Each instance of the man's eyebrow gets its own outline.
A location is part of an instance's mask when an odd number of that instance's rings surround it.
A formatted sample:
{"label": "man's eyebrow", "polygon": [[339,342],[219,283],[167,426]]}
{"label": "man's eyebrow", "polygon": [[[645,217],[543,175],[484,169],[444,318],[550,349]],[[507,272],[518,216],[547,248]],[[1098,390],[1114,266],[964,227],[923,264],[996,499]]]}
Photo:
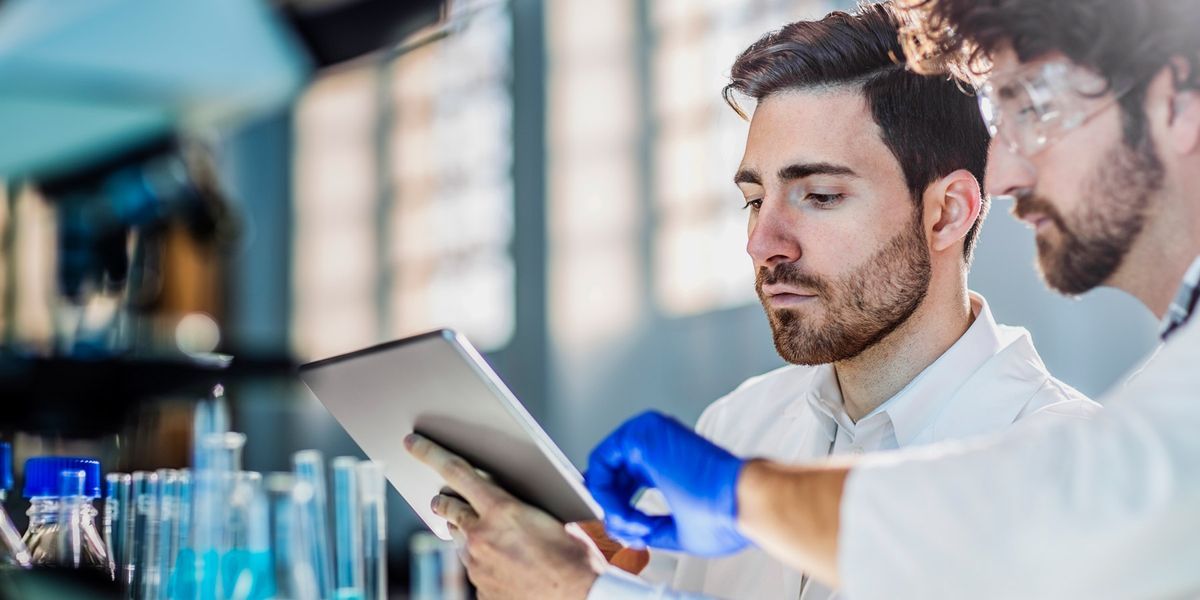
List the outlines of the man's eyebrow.
{"label": "man's eyebrow", "polygon": [[805,178],[816,175],[830,175],[835,176],[858,177],[858,174],[854,170],[847,166],[830,163],[798,163],[781,168],[778,173],[778,177],[784,181],[788,181]]}
{"label": "man's eyebrow", "polygon": [[753,169],[743,168],[738,171],[734,178],[734,183],[738,184],[749,183],[747,184],[761,185],[761,178],[758,172]]}

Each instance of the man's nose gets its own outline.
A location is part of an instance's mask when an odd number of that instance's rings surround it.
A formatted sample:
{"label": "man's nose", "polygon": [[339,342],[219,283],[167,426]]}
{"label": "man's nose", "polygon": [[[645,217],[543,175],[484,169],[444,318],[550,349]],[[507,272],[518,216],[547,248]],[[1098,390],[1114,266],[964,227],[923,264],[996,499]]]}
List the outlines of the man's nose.
{"label": "man's nose", "polygon": [[990,149],[988,164],[985,177],[985,192],[993,197],[1000,196],[1015,196],[1024,190],[1032,189],[1036,183],[1036,170],[1028,159],[1019,154],[997,139],[993,139]]}
{"label": "man's nose", "polygon": [[802,256],[802,247],[799,239],[795,211],[781,199],[764,200],[755,221],[748,232],[747,252],[753,260],[756,268],[764,268],[772,269],[779,264],[795,262]]}

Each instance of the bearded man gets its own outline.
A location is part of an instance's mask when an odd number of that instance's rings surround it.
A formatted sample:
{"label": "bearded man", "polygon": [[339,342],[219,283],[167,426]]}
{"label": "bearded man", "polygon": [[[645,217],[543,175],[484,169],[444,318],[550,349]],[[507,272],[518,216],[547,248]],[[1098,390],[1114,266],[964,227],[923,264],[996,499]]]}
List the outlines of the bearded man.
{"label": "bearded man", "polygon": [[[744,116],[739,99],[754,103],[743,160],[734,177],[748,214],[748,251],[757,275],[757,291],[767,315],[778,352],[790,365],[751,379],[709,407],[698,421],[697,432],[735,455],[798,463],[834,455],[883,451],[995,433],[1020,421],[1087,417],[1099,406],[1049,374],[1024,329],[996,324],[984,298],[968,291],[969,265],[988,202],[980,193],[990,138],[974,98],[962,92],[967,83],[940,76],[922,76],[905,67],[894,7],[881,4],[864,6],[856,14],[834,13],[821,20],[795,22],[762,37],[735,61],[724,97]],[[548,527],[515,527],[512,513],[493,518],[458,499],[440,495],[433,506],[464,531],[468,571],[481,592],[494,597],[573,597],[566,590],[576,583],[593,598],[637,597],[644,584],[614,572],[567,581],[523,576],[513,556],[556,556],[535,532]],[[668,577],[673,588],[723,598],[829,599],[835,592],[755,547],[721,558],[682,556]],[[526,540],[528,554],[486,551],[505,537]],[[444,451],[418,439],[413,451],[433,464],[443,464]],[[690,540],[688,547],[703,550],[704,541]]]}

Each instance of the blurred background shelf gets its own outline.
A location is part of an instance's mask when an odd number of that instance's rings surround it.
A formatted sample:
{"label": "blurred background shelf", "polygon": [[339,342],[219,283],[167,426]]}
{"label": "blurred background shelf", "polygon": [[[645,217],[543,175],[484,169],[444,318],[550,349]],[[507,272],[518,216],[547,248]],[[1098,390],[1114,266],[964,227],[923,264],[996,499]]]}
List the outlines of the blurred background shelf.
{"label": "blurred background shelf", "polygon": [[[276,382],[289,383],[294,380],[295,361],[287,357],[267,357],[200,360],[111,358],[91,360],[81,359],[0,357],[0,422],[7,428],[33,433],[46,432],[73,438],[95,437],[120,431],[134,413],[145,404],[162,399],[196,399],[205,397],[219,384],[235,392],[240,386],[252,383]],[[239,394],[231,393],[235,402]]]}

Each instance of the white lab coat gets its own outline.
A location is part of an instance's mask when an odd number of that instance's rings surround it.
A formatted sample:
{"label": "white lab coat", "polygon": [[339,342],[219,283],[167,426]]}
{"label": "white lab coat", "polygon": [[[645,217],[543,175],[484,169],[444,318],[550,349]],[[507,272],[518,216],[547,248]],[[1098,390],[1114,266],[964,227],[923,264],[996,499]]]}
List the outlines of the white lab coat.
{"label": "white lab coat", "polygon": [[[871,452],[896,449],[998,432],[1027,417],[1036,416],[1035,420],[1087,417],[1099,406],[1048,374],[1025,329],[997,326],[983,297],[971,294],[975,322],[955,344],[894,397],[855,423],[845,414],[833,366],[786,367],[752,379],[705,410],[696,431],[742,457],[765,457],[785,462],[806,462],[833,454]],[[834,593],[814,581],[807,582],[801,597],[802,575],[756,548],[719,560],[683,556],[673,574],[673,588],[723,598],[828,600]],[[649,598],[661,591],[620,575],[606,575],[594,586],[590,598]]]}
{"label": "white lab coat", "polygon": [[1200,319],[1194,318],[1176,332],[1134,380],[1110,393],[1104,403],[1107,408],[1088,422],[1042,423],[1033,429],[989,440],[877,457],[851,471],[841,509],[839,571],[847,595],[855,600],[923,598],[1024,599],[1163,599],[1200,598]]}

